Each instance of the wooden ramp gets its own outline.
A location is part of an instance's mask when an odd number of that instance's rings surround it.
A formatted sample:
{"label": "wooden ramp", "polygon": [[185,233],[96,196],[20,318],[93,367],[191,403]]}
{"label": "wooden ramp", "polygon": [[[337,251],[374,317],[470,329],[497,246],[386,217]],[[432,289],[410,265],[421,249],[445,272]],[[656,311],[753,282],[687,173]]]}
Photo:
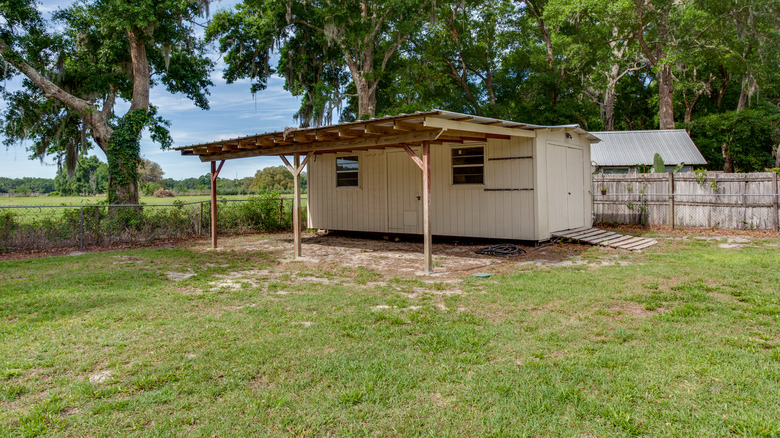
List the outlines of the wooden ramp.
{"label": "wooden ramp", "polygon": [[552,236],[588,244],[605,246],[634,251],[640,250],[659,243],[655,240],[641,237],[629,236],[590,227],[583,227],[575,229],[552,233]]}

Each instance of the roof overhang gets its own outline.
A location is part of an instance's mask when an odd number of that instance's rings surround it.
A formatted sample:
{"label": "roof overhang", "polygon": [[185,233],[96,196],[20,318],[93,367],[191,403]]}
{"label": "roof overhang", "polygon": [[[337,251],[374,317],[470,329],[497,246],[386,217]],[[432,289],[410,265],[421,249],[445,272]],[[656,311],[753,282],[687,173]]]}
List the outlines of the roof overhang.
{"label": "roof overhang", "polygon": [[586,136],[592,143],[600,140],[577,125],[547,126],[534,125],[438,110],[386,117],[314,128],[288,129],[279,131],[174,148],[184,155],[198,156],[204,162],[260,156],[287,155],[297,153],[320,153],[418,145],[423,142],[440,143],[461,143],[469,141],[484,141],[489,138],[508,139],[515,137],[535,138],[538,129],[552,129],[569,131]]}

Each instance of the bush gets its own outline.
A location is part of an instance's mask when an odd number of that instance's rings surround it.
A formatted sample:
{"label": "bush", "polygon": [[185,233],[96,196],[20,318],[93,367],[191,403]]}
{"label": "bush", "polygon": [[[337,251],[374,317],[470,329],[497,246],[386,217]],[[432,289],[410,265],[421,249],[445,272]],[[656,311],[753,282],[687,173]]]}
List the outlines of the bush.
{"label": "bush", "polygon": [[[186,205],[177,200],[174,207],[109,207],[102,203],[83,207],[83,241],[85,246],[112,245],[127,243],[145,243],[163,239],[183,238],[197,235],[199,230],[208,230],[210,219],[209,203],[205,203],[202,218],[199,204]],[[29,210],[35,214],[18,216],[16,212],[0,209],[0,251],[61,248],[78,246],[82,236],[82,210],[78,208],[46,209]],[[219,202],[218,215],[218,228],[220,233],[238,233],[250,231],[269,231],[289,230],[292,226],[292,199],[281,199],[277,193],[265,193],[244,202]]]}
{"label": "bush", "polygon": [[175,195],[173,191],[165,189],[166,188],[160,188],[156,190],[155,190],[153,194],[154,197],[165,198],[170,198],[175,197]]}

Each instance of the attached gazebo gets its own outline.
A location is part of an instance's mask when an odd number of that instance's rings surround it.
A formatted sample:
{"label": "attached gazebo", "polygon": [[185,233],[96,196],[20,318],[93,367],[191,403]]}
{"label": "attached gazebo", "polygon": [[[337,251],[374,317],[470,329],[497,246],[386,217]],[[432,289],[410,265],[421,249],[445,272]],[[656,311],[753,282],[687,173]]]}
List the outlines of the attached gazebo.
{"label": "attached gazebo", "polygon": [[[576,214],[575,220],[559,222],[566,229],[590,224],[590,143],[599,140],[576,125],[541,126],[436,110],[427,112],[386,117],[314,128],[292,129],[175,148],[185,156],[198,156],[202,162],[211,162],[211,224],[212,246],[217,247],[216,212],[216,185],[217,177],[226,160],[260,156],[278,155],[294,176],[295,190],[293,207],[294,251],[296,258],[301,256],[300,191],[300,172],[309,164],[309,197],[310,227],[359,231],[381,231],[424,235],[425,273],[432,272],[432,234],[453,235],[447,224],[436,220],[432,212],[442,210],[432,199],[432,192],[442,196],[443,202],[449,192],[473,198],[469,205],[478,210],[483,202],[486,208],[518,209],[517,224],[502,224],[492,232],[490,221],[474,221],[471,228],[463,228],[455,235],[523,240],[547,240],[552,230],[546,224],[550,216]],[[327,199],[349,198],[345,207],[334,212]],[[563,167],[548,191],[548,167]],[[403,151],[410,159],[401,162],[393,151]],[[414,177],[408,167],[421,169],[421,181]],[[365,221],[342,220],[356,215],[365,216]],[[543,207],[553,201],[557,206],[555,212]],[[368,215],[369,211],[380,211],[388,214]],[[290,163],[286,157],[291,155],[294,161]]]}

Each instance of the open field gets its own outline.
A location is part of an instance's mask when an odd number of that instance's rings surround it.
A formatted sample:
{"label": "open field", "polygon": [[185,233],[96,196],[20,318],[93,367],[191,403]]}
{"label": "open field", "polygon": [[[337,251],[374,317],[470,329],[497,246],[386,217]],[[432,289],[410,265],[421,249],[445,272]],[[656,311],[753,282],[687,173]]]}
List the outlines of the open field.
{"label": "open field", "polygon": [[[5,206],[31,206],[54,205],[84,205],[105,202],[107,196],[103,195],[95,196],[63,197],[35,196],[37,197],[25,197],[21,196],[13,197],[0,197],[0,207]],[[139,201],[143,204],[170,204],[175,201],[186,202],[210,201],[210,195],[183,195],[172,198],[164,198],[141,196]],[[219,195],[218,199],[247,199],[257,195]],[[289,194],[282,194],[281,197],[293,197]],[[302,195],[304,200],[307,195]]]}
{"label": "open field", "polygon": [[[376,241],[307,235],[302,262],[289,260],[290,238],[284,233],[223,238],[221,250],[209,250],[205,240],[158,248],[0,262],[0,435],[115,436],[119,435],[280,436],[780,436],[780,249],[780,238],[655,233],[662,243],[643,253],[570,245],[554,245],[505,263],[472,253],[473,248],[439,244],[434,247],[438,275],[417,278],[414,270],[422,261],[418,243]],[[495,272],[489,280],[468,276],[475,271]]]}

